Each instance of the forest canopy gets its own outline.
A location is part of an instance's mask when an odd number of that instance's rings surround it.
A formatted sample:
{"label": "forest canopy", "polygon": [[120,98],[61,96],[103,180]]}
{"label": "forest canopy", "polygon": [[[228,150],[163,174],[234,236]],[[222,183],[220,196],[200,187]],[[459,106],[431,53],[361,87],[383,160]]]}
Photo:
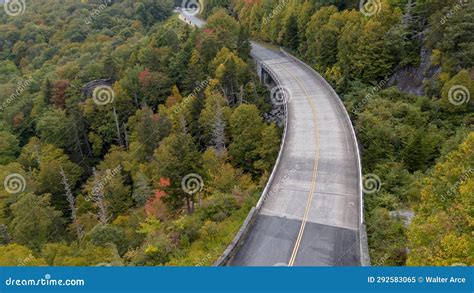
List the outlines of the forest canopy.
{"label": "forest canopy", "polygon": [[281,130],[263,116],[271,108],[266,87],[260,84],[249,61],[248,38],[242,37],[241,25],[221,11],[209,17],[209,29],[199,30],[186,25],[173,15],[174,1],[44,1],[29,3],[24,14],[14,17],[1,14],[0,93],[0,180],[7,185],[0,193],[0,265],[163,265],[168,264],[209,265],[219,256],[233,237],[251,207],[257,199],[277,155]]}
{"label": "forest canopy", "polygon": [[265,115],[271,110],[268,91],[256,77],[250,55],[250,38],[283,47],[300,58],[324,76],[336,90],[346,106],[355,128],[362,155],[363,174],[378,181],[377,189],[364,194],[365,214],[372,265],[473,265],[474,138],[473,133],[474,109],[474,3],[454,0],[380,0],[372,9],[355,0],[202,0],[201,17],[208,18],[204,29],[193,28],[180,21],[172,11],[182,1],[164,0],[106,0],[31,1],[22,15],[0,13],[0,179],[6,188],[0,190],[0,265],[210,265],[224,250],[259,197],[275,161],[280,143],[281,129]]}

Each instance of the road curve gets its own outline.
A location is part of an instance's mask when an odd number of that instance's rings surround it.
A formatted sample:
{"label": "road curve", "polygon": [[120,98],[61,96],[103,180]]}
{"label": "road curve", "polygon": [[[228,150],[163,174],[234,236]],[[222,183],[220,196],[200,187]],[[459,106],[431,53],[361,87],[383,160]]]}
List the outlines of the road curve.
{"label": "road curve", "polygon": [[[255,221],[230,264],[236,266],[355,266],[363,264],[361,260],[362,241],[359,230],[362,226],[361,191],[359,153],[352,126],[348,118],[347,113],[339,98],[325,80],[303,63],[286,54],[253,43],[252,55],[290,94],[287,117],[288,121],[286,141],[280,155],[280,162],[275,171],[267,193],[259,206]],[[186,19],[195,25],[200,26],[206,24],[197,18],[186,15]]]}

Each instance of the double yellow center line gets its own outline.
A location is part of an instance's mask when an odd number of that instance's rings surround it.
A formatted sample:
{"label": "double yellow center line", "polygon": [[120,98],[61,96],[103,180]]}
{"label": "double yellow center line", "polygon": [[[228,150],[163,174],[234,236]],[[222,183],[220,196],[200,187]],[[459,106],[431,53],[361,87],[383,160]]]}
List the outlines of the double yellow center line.
{"label": "double yellow center line", "polygon": [[308,196],[305,210],[298,236],[293,249],[291,257],[289,261],[288,266],[293,266],[295,262],[302,240],[305,228],[307,222],[315,191],[316,191],[317,176],[317,172],[319,161],[319,157],[320,153],[319,146],[320,137],[318,125],[317,120],[317,115],[316,108],[310,97],[310,96],[303,84],[298,78],[294,76],[284,67],[279,64],[276,64],[290,75],[300,86],[304,92],[307,99],[310,105],[313,116],[313,120],[315,127],[315,143],[316,147],[315,156],[315,161],[313,166],[312,175],[312,179]]}

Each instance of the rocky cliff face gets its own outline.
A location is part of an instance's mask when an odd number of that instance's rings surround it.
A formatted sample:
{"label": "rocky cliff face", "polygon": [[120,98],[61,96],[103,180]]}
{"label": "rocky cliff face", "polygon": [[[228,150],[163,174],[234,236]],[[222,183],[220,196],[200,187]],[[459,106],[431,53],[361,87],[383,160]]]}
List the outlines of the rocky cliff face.
{"label": "rocky cliff face", "polygon": [[422,48],[420,55],[420,62],[419,66],[408,66],[397,70],[391,77],[388,82],[388,86],[395,86],[401,91],[405,93],[412,94],[418,96],[422,96],[424,93],[424,87],[425,81],[429,80],[438,75],[441,71],[441,67],[439,66],[432,65],[430,61],[431,55],[429,51],[425,48]]}
{"label": "rocky cliff face", "polygon": [[285,110],[284,106],[280,105],[274,105],[271,111],[267,113],[264,114],[264,117],[267,122],[275,122],[277,126],[281,128],[284,127],[285,123]]}

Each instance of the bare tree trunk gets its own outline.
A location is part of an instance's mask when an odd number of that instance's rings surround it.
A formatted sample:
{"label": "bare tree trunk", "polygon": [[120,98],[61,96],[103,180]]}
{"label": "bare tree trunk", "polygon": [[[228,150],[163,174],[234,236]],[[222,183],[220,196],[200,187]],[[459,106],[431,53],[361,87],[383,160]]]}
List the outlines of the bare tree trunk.
{"label": "bare tree trunk", "polygon": [[242,84],[240,87],[239,101],[239,105],[241,105],[243,103],[244,97],[244,87]]}
{"label": "bare tree trunk", "polygon": [[187,124],[187,122],[184,116],[184,115],[181,114],[180,118],[180,122],[182,130],[182,131],[184,134],[188,133]]}
{"label": "bare tree trunk", "polygon": [[124,146],[123,143],[121,135],[119,123],[118,118],[115,107],[113,107],[113,112],[116,125],[117,135],[118,140],[119,144],[119,145],[123,147]]}
{"label": "bare tree trunk", "polygon": [[190,202],[191,208],[191,214],[194,213],[195,209],[195,198],[194,194],[192,195],[191,196]]}
{"label": "bare tree trunk", "polygon": [[71,211],[71,218],[72,222],[75,227],[77,238],[79,241],[82,237],[82,228],[79,223],[77,219],[76,209],[74,196],[73,195],[71,191],[70,185],[68,181],[67,177],[62,167],[60,169],[60,173],[62,177],[62,182],[64,186],[65,192],[66,197],[69,204],[69,207]]}
{"label": "bare tree trunk", "polygon": [[138,102],[138,98],[137,95],[138,97],[137,93],[135,93],[133,94],[135,105],[137,108],[139,106]]}
{"label": "bare tree trunk", "polygon": [[189,196],[187,196],[185,197],[187,209],[188,214],[192,214],[191,209],[191,205],[190,201]]}
{"label": "bare tree trunk", "polygon": [[125,141],[125,145],[128,150],[129,147],[129,140],[128,136],[127,129],[125,122],[123,124],[124,135]]}
{"label": "bare tree trunk", "polygon": [[83,154],[81,143],[77,129],[77,127],[78,126],[74,125],[74,132],[76,143],[76,147],[78,150],[80,154],[82,160],[84,160],[84,152]]}

